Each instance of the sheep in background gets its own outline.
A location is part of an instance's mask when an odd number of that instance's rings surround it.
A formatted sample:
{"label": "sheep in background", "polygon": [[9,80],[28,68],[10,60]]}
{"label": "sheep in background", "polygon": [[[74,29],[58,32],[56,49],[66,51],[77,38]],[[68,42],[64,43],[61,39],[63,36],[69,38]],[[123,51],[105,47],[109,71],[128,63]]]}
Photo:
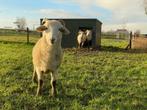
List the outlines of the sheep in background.
{"label": "sheep in background", "polygon": [[86,30],[86,37],[88,41],[92,40],[92,30]]}
{"label": "sheep in background", "polygon": [[50,72],[51,74],[51,80],[52,92],[52,96],[55,96],[56,94],[56,83],[58,71],[58,69],[62,61],[63,53],[61,45],[62,35],[63,34],[68,34],[70,33],[68,29],[65,27],[65,23],[62,21],[54,20],[50,20],[44,19],[43,21],[43,25],[37,28],[37,31],[42,32],[42,38],[40,38],[36,44],[33,49],[32,55],[33,59],[33,64],[34,68],[33,77],[32,79],[35,81],[36,79],[38,82],[38,86],[36,95],[40,95],[41,94],[41,90],[43,85],[43,79],[44,73],[46,73]]}
{"label": "sheep in background", "polygon": [[78,43],[79,47],[78,45],[79,48],[85,47],[89,47],[88,48],[91,46],[92,40],[92,30],[87,30],[85,31],[79,30],[77,38]]}
{"label": "sheep in background", "polygon": [[86,32],[86,44],[88,47],[88,49],[91,45],[92,41],[92,30],[86,30],[85,34]]}
{"label": "sheep in background", "polygon": [[84,31],[80,30],[79,30],[77,38],[78,44],[78,48],[82,48],[84,44],[84,43],[86,40],[86,35]]}

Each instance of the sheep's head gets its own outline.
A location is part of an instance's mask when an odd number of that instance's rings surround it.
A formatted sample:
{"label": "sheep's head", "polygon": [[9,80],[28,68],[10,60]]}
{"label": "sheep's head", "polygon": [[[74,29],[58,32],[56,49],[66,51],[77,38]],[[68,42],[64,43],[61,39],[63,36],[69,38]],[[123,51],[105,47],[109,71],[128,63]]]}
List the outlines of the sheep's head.
{"label": "sheep's head", "polygon": [[85,42],[86,40],[86,33],[84,31],[80,30],[79,29],[78,36],[82,37],[81,38],[81,42]]}
{"label": "sheep's head", "polygon": [[39,32],[43,32],[43,36],[46,37],[46,38],[48,42],[48,43],[52,45],[52,44],[59,43],[58,41],[60,40],[60,42],[62,38],[62,34],[69,34],[70,33],[68,29],[65,27],[65,22],[64,25],[62,20],[62,22],[58,20],[50,20],[44,19],[46,20],[43,20],[42,24],[44,24],[37,28],[38,33]]}
{"label": "sheep's head", "polygon": [[88,30],[87,28],[86,33],[86,35],[91,35],[92,34],[92,30]]}

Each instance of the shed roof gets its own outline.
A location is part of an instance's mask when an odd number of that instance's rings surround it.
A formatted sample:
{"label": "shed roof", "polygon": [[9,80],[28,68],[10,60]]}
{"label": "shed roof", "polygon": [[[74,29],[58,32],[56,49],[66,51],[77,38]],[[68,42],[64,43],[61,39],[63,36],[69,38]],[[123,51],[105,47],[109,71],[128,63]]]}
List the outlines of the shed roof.
{"label": "shed roof", "polygon": [[[69,20],[94,20],[100,23],[101,25],[102,23],[102,22],[96,18],[49,18],[47,19],[54,20],[52,19],[60,20],[58,19]],[[42,17],[41,20],[43,19]]]}

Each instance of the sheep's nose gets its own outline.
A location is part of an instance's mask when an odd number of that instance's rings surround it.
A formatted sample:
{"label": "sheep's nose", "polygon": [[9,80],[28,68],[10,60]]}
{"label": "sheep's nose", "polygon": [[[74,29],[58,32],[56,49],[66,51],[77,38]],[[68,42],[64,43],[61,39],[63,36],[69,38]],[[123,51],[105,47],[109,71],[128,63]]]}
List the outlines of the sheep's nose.
{"label": "sheep's nose", "polygon": [[55,41],[55,39],[51,39],[51,40],[52,45]]}

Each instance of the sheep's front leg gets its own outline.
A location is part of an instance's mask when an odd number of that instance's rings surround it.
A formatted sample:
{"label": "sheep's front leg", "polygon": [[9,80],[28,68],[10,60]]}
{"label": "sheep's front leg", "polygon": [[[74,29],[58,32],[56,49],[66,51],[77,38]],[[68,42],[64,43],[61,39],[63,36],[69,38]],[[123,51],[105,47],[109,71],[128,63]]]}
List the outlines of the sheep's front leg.
{"label": "sheep's front leg", "polygon": [[51,74],[51,85],[52,89],[51,94],[53,97],[56,96],[57,92],[56,91],[56,85],[57,75],[57,71],[53,72]]}
{"label": "sheep's front leg", "polygon": [[83,48],[84,44],[84,42],[81,43],[81,48]]}
{"label": "sheep's front leg", "polygon": [[43,85],[43,72],[39,71],[37,71],[38,82],[38,86],[36,96],[40,95],[41,93],[41,92]]}

